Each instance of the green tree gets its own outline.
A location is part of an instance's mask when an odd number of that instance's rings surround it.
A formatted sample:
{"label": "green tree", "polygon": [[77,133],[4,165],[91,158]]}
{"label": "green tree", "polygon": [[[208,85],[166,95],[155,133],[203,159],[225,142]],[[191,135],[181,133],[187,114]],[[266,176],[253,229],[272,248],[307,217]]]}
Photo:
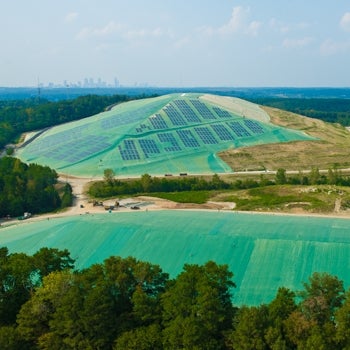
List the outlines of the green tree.
{"label": "green tree", "polygon": [[267,350],[268,346],[265,340],[264,335],[268,328],[268,308],[264,305],[257,307],[246,307],[244,306],[240,308],[234,320],[234,329],[228,338],[229,338],[230,348],[237,350],[247,350],[251,349],[258,350]]}
{"label": "green tree", "polygon": [[118,338],[115,343],[114,349],[117,350],[161,350],[163,349],[161,333],[161,327],[157,324],[151,324],[153,325],[138,328],[122,333]]}
{"label": "green tree", "polygon": [[113,170],[109,168],[104,170],[104,182],[105,180],[108,184],[112,184],[114,180],[115,174]]}
{"label": "green tree", "polygon": [[25,341],[19,334],[17,330],[14,326],[2,326],[4,327],[0,327],[0,349],[3,350],[15,350],[19,349],[22,350],[27,350],[31,349],[31,348],[30,344]]}
{"label": "green tree", "polygon": [[345,295],[345,299],[343,305],[337,310],[335,314],[336,332],[336,338],[339,343],[339,348],[346,349],[350,349],[350,290],[348,290]]}
{"label": "green tree", "polygon": [[233,274],[229,271],[226,265],[218,265],[211,261],[202,266],[196,265],[185,265],[184,270],[162,296],[164,330],[163,335],[164,348],[169,349],[179,348],[194,349],[217,349],[223,346],[224,338],[224,331],[230,328],[233,311],[231,300],[231,289],[234,285],[232,278]]}
{"label": "green tree", "polygon": [[333,321],[335,312],[342,304],[345,297],[345,292],[343,282],[336,277],[326,273],[321,273],[315,272],[309,278],[309,282],[304,284],[304,292],[301,293],[303,300],[301,304],[303,312],[308,318],[317,321],[317,323],[321,325],[328,321]]}
{"label": "green tree", "polygon": [[35,289],[41,285],[42,277],[53,271],[59,271],[64,269],[73,267],[73,261],[70,257],[68,251],[61,251],[54,249],[43,248],[33,256],[29,256],[23,253],[18,253],[8,254],[8,249],[4,248],[1,250],[0,267],[0,324],[7,325],[14,324],[17,315],[22,305],[29,300]]}
{"label": "green tree", "polygon": [[276,173],[275,180],[276,184],[281,185],[286,184],[287,182],[286,174],[286,170],[282,168],[279,168]]}
{"label": "green tree", "polygon": [[311,185],[315,185],[320,183],[321,175],[318,168],[316,167],[312,167],[309,177],[310,181],[309,181]]}
{"label": "green tree", "polygon": [[152,179],[150,175],[148,174],[143,174],[141,177],[141,181],[142,191],[146,193],[151,191]]}
{"label": "green tree", "polygon": [[37,271],[41,278],[42,278],[52,272],[57,271],[61,271],[67,269],[74,269],[74,259],[72,259],[68,250],[67,249],[61,250],[55,248],[51,248],[43,247],[33,255],[34,263],[35,268],[36,267]]}
{"label": "green tree", "polygon": [[298,308],[295,302],[295,293],[290,290],[283,287],[279,288],[277,294],[275,298],[268,306],[268,311],[269,327],[265,334],[265,338],[268,345],[273,349],[285,349],[290,348],[290,344],[286,337],[286,331],[285,322],[291,314],[293,312]]}

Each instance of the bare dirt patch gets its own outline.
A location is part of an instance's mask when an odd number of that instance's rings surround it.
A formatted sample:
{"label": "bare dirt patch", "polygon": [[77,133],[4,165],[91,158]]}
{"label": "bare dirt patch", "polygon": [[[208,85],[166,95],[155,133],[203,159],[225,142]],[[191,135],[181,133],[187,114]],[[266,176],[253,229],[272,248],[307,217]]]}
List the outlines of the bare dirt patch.
{"label": "bare dirt patch", "polygon": [[309,135],[320,139],[315,141],[299,141],[295,142],[261,145],[229,150],[220,153],[220,157],[235,171],[258,170],[264,169],[275,170],[279,168],[283,168],[287,170],[308,170],[314,167],[321,169],[327,169],[332,168],[335,164],[339,168],[350,168],[350,133],[346,128],[336,124],[326,123],[320,120],[304,117],[293,113],[287,112],[272,108],[263,107],[270,115],[272,123],[280,126],[303,131]]}

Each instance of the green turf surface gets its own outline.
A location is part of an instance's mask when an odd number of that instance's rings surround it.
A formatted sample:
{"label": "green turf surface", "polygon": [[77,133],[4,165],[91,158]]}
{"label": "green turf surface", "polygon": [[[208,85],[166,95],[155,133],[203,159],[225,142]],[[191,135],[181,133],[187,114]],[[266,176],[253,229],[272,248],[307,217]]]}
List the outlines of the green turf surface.
{"label": "green turf surface", "polygon": [[249,214],[233,212],[199,211],[141,211],[136,212],[114,212],[95,215],[89,214],[74,217],[56,218],[34,222],[26,221],[10,227],[0,227],[0,245],[9,247],[10,252],[25,252],[31,254],[43,247],[67,248],[76,260],[76,267],[80,269],[101,261],[112,255],[131,256],[161,265],[164,270],[174,277],[181,271],[184,263],[195,263],[202,264],[210,260],[227,264],[233,273],[237,287],[234,293],[234,302],[238,305],[246,304],[253,305],[270,302],[274,297],[279,286],[283,286],[296,290],[302,289],[302,285],[313,272],[327,272],[337,276],[344,281],[347,288],[350,284],[350,220],[345,219]]}
{"label": "green turf surface", "polygon": [[261,144],[312,139],[304,133],[272,125],[266,112],[256,105],[240,99],[208,95],[192,94],[174,94],[123,103],[106,112],[85,119],[54,127],[38,135],[15,153],[23,161],[47,165],[64,174],[88,177],[102,177],[105,169],[113,169],[117,176],[138,176],[146,173],[156,175],[187,173],[197,174],[229,173],[234,171],[217,156],[218,152],[232,148]]}

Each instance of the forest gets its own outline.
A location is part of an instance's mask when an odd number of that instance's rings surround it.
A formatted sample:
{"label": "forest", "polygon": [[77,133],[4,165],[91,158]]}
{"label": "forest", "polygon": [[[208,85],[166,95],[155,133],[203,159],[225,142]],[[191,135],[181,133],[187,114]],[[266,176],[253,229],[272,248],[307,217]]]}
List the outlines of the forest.
{"label": "forest", "polygon": [[10,216],[10,217],[22,215],[25,211],[34,214],[53,211],[57,209],[66,207],[71,205],[72,201],[72,190],[70,184],[65,184],[60,190],[57,186],[57,180],[58,176],[55,170],[53,170],[46,166],[42,166],[35,164],[31,164],[27,165],[16,158],[8,157],[0,158],[0,217]]}
{"label": "forest", "polygon": [[287,98],[265,97],[258,98],[250,99],[250,100],[255,103],[272,107],[292,112],[298,114],[332,123],[338,123],[344,126],[350,126],[350,99],[330,98]]}
{"label": "forest", "polygon": [[43,248],[34,254],[10,253],[4,246],[0,251],[0,349],[37,349],[123,349],[127,350],[186,349],[234,349],[238,350],[253,349],[259,350],[290,349],[350,349],[350,291],[345,291],[343,282],[336,277],[325,273],[313,273],[300,291],[293,291],[282,286],[276,292],[276,296],[270,303],[257,306],[236,306],[234,300],[234,276],[227,266],[210,261],[202,265],[185,264],[181,273],[172,279],[159,266],[130,257],[124,258],[113,256],[82,271],[74,270],[74,261],[67,250]]}

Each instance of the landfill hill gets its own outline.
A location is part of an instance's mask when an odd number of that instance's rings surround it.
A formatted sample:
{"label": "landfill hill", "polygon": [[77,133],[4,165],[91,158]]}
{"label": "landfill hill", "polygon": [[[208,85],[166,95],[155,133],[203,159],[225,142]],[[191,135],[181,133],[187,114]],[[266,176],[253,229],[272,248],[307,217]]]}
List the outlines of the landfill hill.
{"label": "landfill hill", "polygon": [[112,169],[117,177],[138,176],[147,173],[151,175],[233,173],[235,169],[218,156],[219,152],[250,146],[312,140],[316,139],[301,131],[275,125],[271,123],[269,114],[257,105],[241,99],[207,94],[185,93],[178,93],[152,98],[148,98],[119,104],[107,111],[81,120],[57,126],[31,134],[22,147],[17,150],[16,155],[23,161],[49,166],[62,174],[91,178],[102,177],[105,169]]}

